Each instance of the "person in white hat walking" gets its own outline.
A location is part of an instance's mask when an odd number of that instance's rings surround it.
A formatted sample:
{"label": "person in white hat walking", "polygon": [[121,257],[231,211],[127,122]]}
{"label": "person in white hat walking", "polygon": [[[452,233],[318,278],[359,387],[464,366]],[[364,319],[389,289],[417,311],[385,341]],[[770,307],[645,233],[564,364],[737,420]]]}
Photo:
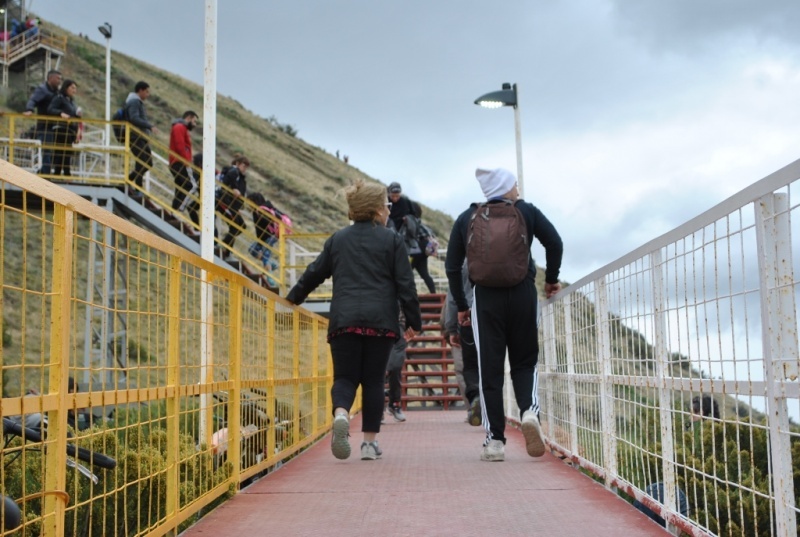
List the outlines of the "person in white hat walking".
{"label": "person in white hat walking", "polygon": [[[504,364],[507,349],[515,397],[522,416],[522,428],[528,454],[536,458],[544,454],[545,446],[538,419],[537,374],[538,347],[537,312],[538,297],[534,282],[536,270],[529,250],[534,236],[546,250],[545,292],[549,298],[561,289],[558,279],[563,250],[562,241],[554,226],[539,209],[519,197],[516,176],[505,169],[486,170],[478,168],[476,177],[487,200],[486,204],[473,204],[456,219],[450,235],[445,266],[451,292],[457,306],[459,324],[472,326],[478,355],[482,419],[486,433],[480,460],[504,461],[505,434],[505,416],[503,402]],[[467,301],[462,278],[462,267],[466,258],[474,295],[472,308]],[[509,276],[505,272],[514,264],[522,268]],[[487,235],[487,226],[491,226],[491,236]]]}

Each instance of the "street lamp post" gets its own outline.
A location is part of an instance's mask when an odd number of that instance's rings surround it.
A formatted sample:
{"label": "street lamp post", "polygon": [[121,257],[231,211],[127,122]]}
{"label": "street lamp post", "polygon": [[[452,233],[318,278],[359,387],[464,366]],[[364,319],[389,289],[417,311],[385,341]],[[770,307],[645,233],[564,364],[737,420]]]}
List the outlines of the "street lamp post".
{"label": "street lamp post", "polygon": [[105,170],[106,180],[109,180],[110,170],[110,143],[111,129],[110,125],[111,113],[111,51],[110,42],[112,35],[112,26],[107,22],[97,28],[106,39],[106,78],[105,111],[105,119],[106,123],[105,132],[105,143],[106,147],[105,162]]}
{"label": "street lamp post", "polygon": [[501,90],[488,93],[475,100],[474,103],[480,106],[488,108],[499,108],[505,106],[512,106],[514,110],[516,150],[518,184],[520,197],[524,199],[524,186],[522,161],[521,130],[520,115],[518,101],[518,88],[517,84],[504,83]]}

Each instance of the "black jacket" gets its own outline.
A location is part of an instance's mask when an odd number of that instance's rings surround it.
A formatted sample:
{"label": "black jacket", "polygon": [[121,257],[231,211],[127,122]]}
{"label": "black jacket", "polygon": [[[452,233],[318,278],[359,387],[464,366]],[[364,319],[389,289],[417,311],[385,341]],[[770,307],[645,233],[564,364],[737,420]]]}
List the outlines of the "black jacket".
{"label": "black jacket", "polygon": [[[544,246],[546,255],[546,265],[545,282],[550,283],[557,283],[562,259],[563,247],[562,241],[554,226],[544,215],[541,211],[530,203],[521,200],[515,204],[520,211],[526,223],[529,247],[532,243],[534,237]],[[466,248],[470,219],[475,209],[475,204],[473,204],[459,216],[452,227],[445,263],[445,268],[448,279],[449,287],[459,311],[464,311],[470,308],[466,298],[462,278],[462,268],[466,254]],[[528,277],[534,281],[536,270],[532,256],[529,260]]]}
{"label": "black jacket", "polygon": [[298,282],[290,291],[286,299],[295,304],[301,304],[309,294],[329,277],[333,277],[333,295],[330,312],[329,333],[345,327],[361,327],[398,330],[399,306],[405,315],[405,328],[410,327],[417,331],[421,330],[421,314],[413,276],[402,238],[392,230],[371,222],[357,222],[336,232],[326,241],[319,257],[310,264]]}
{"label": "black jacket", "polygon": [[36,87],[34,91],[26,105],[26,111],[34,112],[38,115],[48,115],[47,109],[52,99],[58,94],[58,89],[53,89],[45,82]]}
{"label": "black jacket", "polygon": [[[77,117],[77,107],[71,98],[60,93],[53,98],[48,107],[46,114],[60,117],[60,113],[67,113],[71,119]],[[74,122],[59,121],[52,123],[52,129],[69,129],[70,131],[77,132],[78,128],[78,123]]]}
{"label": "black jacket", "polygon": [[243,207],[247,189],[246,176],[240,173],[239,169],[235,165],[231,167],[223,178],[222,183],[230,190],[239,190],[240,196],[236,197],[228,191],[223,189],[219,190],[219,194],[218,204],[223,206],[235,214]]}
{"label": "black jacket", "polygon": [[401,195],[397,202],[393,203],[390,212],[389,218],[394,223],[395,230],[399,231],[403,224],[404,217],[410,214],[413,214],[413,208],[410,200],[408,197]]}

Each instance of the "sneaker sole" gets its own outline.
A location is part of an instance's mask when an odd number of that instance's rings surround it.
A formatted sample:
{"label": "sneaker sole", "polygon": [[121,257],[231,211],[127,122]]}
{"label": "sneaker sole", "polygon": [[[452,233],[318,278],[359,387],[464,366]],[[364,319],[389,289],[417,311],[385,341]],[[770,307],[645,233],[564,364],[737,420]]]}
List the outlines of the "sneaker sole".
{"label": "sneaker sole", "polygon": [[375,460],[380,459],[380,455],[370,454],[362,454],[361,459],[362,460]]}
{"label": "sneaker sole", "polygon": [[349,420],[334,420],[333,429],[333,435],[331,447],[332,453],[337,459],[343,460],[349,458],[351,451],[351,447],[348,440],[349,430]]}
{"label": "sneaker sole", "polygon": [[404,417],[400,418],[395,415],[393,415],[394,421],[399,422],[405,422],[406,420],[406,418]]}
{"label": "sneaker sole", "polygon": [[541,428],[537,422],[530,421],[522,422],[522,432],[526,442],[526,449],[529,456],[534,457],[542,457],[545,453],[545,444],[541,432]]}
{"label": "sneaker sole", "polygon": [[504,460],[504,454],[496,455],[484,455],[482,452],[481,457],[480,457],[482,461],[491,462],[503,462]]}

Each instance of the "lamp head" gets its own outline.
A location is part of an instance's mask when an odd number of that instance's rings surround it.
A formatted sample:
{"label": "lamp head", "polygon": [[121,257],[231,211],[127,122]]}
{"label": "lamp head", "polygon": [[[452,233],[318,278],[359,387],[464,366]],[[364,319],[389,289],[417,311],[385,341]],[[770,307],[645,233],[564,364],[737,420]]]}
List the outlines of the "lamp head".
{"label": "lamp head", "polygon": [[475,100],[474,103],[483,107],[490,108],[498,108],[504,106],[508,106],[517,107],[517,102],[516,85],[512,85],[509,83],[504,83],[500,91],[491,92],[484,95]]}
{"label": "lamp head", "polygon": [[102,25],[98,27],[98,29],[103,36],[107,39],[111,39],[112,35],[112,26],[107,22]]}

